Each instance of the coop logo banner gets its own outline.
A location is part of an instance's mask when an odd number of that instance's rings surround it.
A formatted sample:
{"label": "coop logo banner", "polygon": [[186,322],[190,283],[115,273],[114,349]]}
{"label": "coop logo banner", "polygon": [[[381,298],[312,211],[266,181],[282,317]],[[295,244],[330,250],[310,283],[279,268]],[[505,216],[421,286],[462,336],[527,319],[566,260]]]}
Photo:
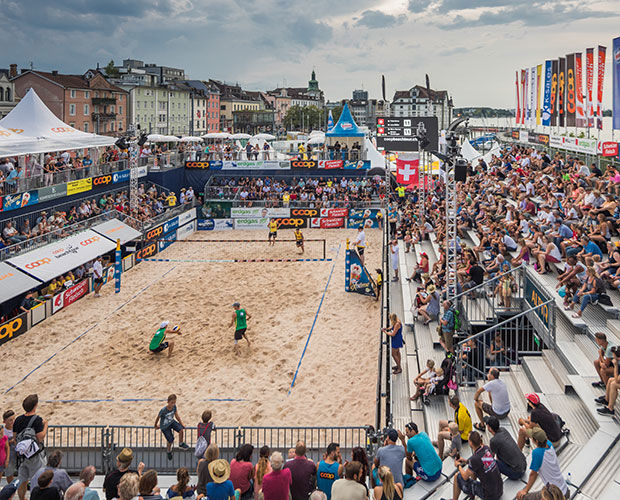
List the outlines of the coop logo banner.
{"label": "coop logo banner", "polygon": [[28,313],[27,312],[21,314],[18,316],[1,325],[0,326],[0,345],[5,343],[22,334],[27,331],[27,322],[26,317]]}
{"label": "coop logo banner", "polygon": [[202,219],[197,221],[197,230],[205,230],[209,231],[214,230],[231,230],[234,228],[234,224],[233,219]]}
{"label": "coop logo banner", "polygon": [[318,166],[318,162],[314,160],[292,160],[290,163],[291,169],[316,169]]}
{"label": "coop logo banner", "polygon": [[14,210],[33,205],[39,203],[38,191],[32,191],[11,195],[6,195],[4,198],[4,206],[3,210],[6,211]]}
{"label": "coop logo banner", "polygon": [[300,209],[294,208],[292,209],[291,210],[291,216],[294,217],[315,217],[319,215],[319,210],[317,209]]}
{"label": "coop logo banner", "polygon": [[208,160],[210,161],[189,161],[185,162],[185,168],[196,169],[202,169],[221,170],[223,167],[223,162],[220,160],[212,160],[214,161]]}
{"label": "coop logo banner", "polygon": [[355,250],[346,250],[345,273],[345,290],[348,292],[352,292],[370,296],[375,296],[375,286],[373,281],[365,267],[361,263],[359,256]]}
{"label": "coop logo banner", "polygon": [[138,260],[150,257],[158,253],[157,245],[157,242],[153,242],[153,243],[147,245],[141,249],[136,252],[136,259]]}
{"label": "coop logo banner", "polygon": [[362,227],[367,228],[379,228],[378,220],[369,218],[367,219],[353,219],[349,217],[347,220],[347,227],[349,229]]}
{"label": "coop logo banner", "polygon": [[113,181],[112,175],[101,175],[103,176],[98,176],[93,178],[92,183],[93,187],[100,186],[104,186],[112,183]]}
{"label": "coop logo banner", "polygon": [[254,207],[231,207],[231,218],[263,218],[274,217],[283,218],[290,217],[290,208],[276,208]]}
{"label": "coop logo banner", "polygon": [[308,222],[307,218],[296,218],[290,217],[292,218],[276,218],[275,220],[278,225],[278,229],[287,229],[302,228],[306,228]]}
{"label": "coop logo banner", "polygon": [[164,231],[164,227],[165,226],[161,225],[149,230],[145,233],[145,239],[148,241],[158,238],[159,238],[163,235]]}

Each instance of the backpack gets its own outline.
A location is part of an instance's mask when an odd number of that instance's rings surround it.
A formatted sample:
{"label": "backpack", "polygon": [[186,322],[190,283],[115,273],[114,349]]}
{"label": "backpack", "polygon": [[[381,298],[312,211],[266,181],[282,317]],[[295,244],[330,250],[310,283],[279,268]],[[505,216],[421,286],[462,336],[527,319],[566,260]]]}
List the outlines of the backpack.
{"label": "backpack", "polygon": [[205,452],[209,444],[205,436],[207,434],[209,434],[213,426],[211,422],[206,425],[203,433],[199,435],[196,442],[194,454],[196,458],[203,458]]}
{"label": "backpack", "polygon": [[571,433],[570,429],[567,428],[565,422],[559,414],[553,413],[552,414],[556,421],[561,431],[562,435],[568,438],[569,434]]}
{"label": "backpack", "polygon": [[600,293],[599,296],[598,300],[599,304],[601,304],[607,306],[611,306],[613,305],[611,299],[609,295],[605,293]]}
{"label": "backpack", "polygon": [[461,325],[460,316],[460,312],[456,309],[454,309],[454,331],[457,332],[460,330]]}
{"label": "backpack", "polygon": [[17,434],[16,439],[17,444],[15,448],[16,454],[26,459],[30,458],[43,451],[43,445],[38,442],[35,429],[32,426],[38,415],[33,415],[29,421],[26,428],[25,428]]}

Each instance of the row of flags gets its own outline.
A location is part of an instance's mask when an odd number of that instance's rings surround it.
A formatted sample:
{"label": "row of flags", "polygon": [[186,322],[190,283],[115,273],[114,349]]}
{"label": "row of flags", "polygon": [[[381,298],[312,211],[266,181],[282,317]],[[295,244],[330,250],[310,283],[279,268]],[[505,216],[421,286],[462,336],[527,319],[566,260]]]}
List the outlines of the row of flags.
{"label": "row of flags", "polygon": [[[593,128],[602,129],[602,102],[607,48],[599,45],[597,49],[591,48],[586,49],[585,59],[580,51],[552,60],[547,60],[542,64],[516,71],[516,107],[515,115],[516,123],[532,127],[538,125],[548,126]],[[614,42],[614,61],[618,59],[615,48],[618,37]],[[617,76],[614,67],[614,81]],[[596,69],[596,89],[595,86],[595,67]]]}

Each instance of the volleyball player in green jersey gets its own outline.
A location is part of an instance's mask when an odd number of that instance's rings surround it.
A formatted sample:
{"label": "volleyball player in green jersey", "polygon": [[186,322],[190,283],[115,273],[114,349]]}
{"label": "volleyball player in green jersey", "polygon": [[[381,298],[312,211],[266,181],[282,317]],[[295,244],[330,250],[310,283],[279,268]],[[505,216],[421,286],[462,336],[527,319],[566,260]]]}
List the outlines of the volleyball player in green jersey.
{"label": "volleyball player in green jersey", "polygon": [[[167,321],[163,321],[151,340],[149,345],[149,349],[151,353],[158,353],[168,349],[168,357],[171,357],[174,347],[174,341],[170,340],[166,342],[166,332],[169,322]],[[174,326],[171,331],[174,333],[181,334],[179,326]]]}
{"label": "volleyball player in green jersey", "polygon": [[246,312],[245,309],[241,308],[240,303],[236,302],[233,305],[234,312],[233,312],[230,326],[235,326],[234,343],[234,351],[238,356],[239,352],[238,340],[245,338],[248,343],[248,346],[250,346],[250,342],[246,334],[247,324],[247,319],[251,319],[251,315]]}

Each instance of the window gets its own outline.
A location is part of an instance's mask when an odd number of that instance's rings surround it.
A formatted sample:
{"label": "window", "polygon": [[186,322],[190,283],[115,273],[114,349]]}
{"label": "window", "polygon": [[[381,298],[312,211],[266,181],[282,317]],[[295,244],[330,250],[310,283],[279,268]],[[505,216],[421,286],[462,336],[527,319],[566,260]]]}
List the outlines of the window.
{"label": "window", "polygon": [[74,104],[70,104],[69,109],[69,113],[72,117],[73,116],[76,114],[76,105]]}
{"label": "window", "polygon": [[71,122],[69,123],[70,127],[76,128],[75,127],[75,122]]}
{"label": "window", "polygon": [[154,107],[154,101],[151,101],[151,109],[155,108]]}
{"label": "window", "polygon": [[90,97],[90,92],[88,91],[84,91],[84,97],[87,99],[91,98]]}
{"label": "window", "polygon": [[111,132],[115,130],[115,122],[110,122],[110,130]]}
{"label": "window", "polygon": [[101,126],[101,132],[105,133],[106,131],[106,125],[104,122]]}
{"label": "window", "polygon": [[84,122],[83,129],[84,132],[89,132],[89,124],[88,122]]}
{"label": "window", "polygon": [[115,107],[114,105],[110,105],[110,113],[115,113]]}
{"label": "window", "polygon": [[84,104],[84,115],[86,116],[88,115],[90,111],[89,110],[89,104]]}
{"label": "window", "polygon": [[76,90],[71,90],[70,93],[71,98],[76,98]]}
{"label": "window", "polygon": [[123,112],[123,107],[121,106],[118,107],[119,111],[118,111],[122,116]]}

